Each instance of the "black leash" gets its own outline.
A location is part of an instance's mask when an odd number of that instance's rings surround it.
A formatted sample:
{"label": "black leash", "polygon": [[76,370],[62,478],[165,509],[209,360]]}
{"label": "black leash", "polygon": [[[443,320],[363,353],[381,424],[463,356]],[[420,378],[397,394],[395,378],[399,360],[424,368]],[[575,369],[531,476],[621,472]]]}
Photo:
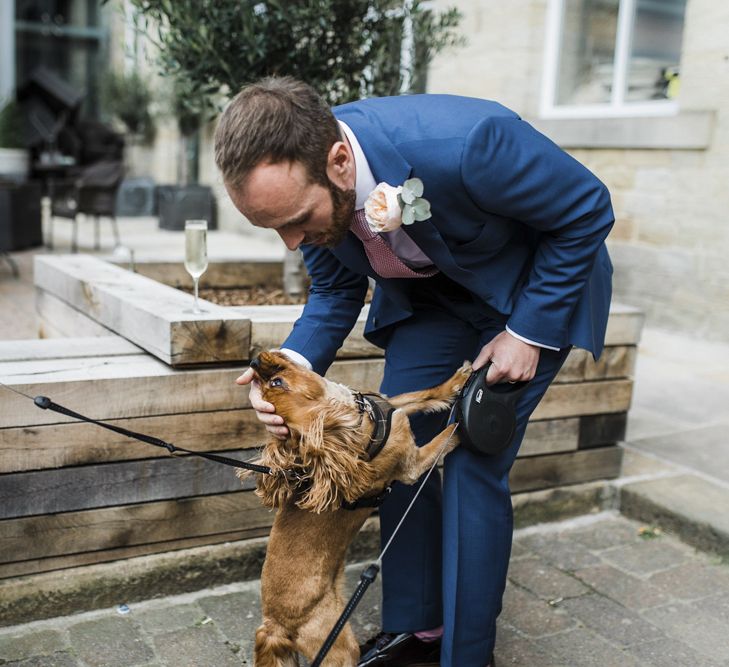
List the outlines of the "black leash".
{"label": "black leash", "polygon": [[37,396],[32,400],[36,406],[42,409],[48,409],[78,420],[96,425],[148,444],[166,449],[170,454],[174,455],[179,452],[206,459],[229,466],[244,468],[256,472],[266,474],[273,474],[269,467],[246,462],[212,453],[189,450],[175,445],[159,438],[136,432],[120,427],[87,417],[55,403],[50,398],[43,396]]}
{"label": "black leash", "polygon": [[326,656],[350,617],[358,605],[367,589],[376,579],[380,569],[378,565],[373,563],[364,570],[360,576],[360,581],[356,589],[334,627],[329,634],[310,667],[319,667]]}

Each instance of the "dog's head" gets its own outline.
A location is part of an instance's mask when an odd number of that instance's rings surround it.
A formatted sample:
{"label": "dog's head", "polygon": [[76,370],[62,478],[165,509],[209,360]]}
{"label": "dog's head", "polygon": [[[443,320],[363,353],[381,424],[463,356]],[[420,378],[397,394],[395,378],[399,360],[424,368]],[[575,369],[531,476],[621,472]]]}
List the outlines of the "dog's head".
{"label": "dog's head", "polygon": [[294,483],[282,474],[260,476],[256,491],[268,507],[279,507],[294,496],[298,507],[316,512],[338,509],[343,500],[354,501],[372,488],[374,473],[363,455],[370,435],[347,387],[332,382],[296,363],[279,351],[265,351],[251,362],[264,400],[271,403],[289,428],[290,436],[286,441],[273,440],[264,447],[262,462],[274,471],[294,470],[304,479],[299,483]]}

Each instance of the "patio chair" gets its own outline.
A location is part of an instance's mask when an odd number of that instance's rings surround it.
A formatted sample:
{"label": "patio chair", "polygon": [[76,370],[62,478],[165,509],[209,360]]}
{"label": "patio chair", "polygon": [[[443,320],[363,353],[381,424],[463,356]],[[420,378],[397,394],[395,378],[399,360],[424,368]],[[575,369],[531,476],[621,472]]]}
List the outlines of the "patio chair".
{"label": "patio chair", "polygon": [[100,249],[100,217],[108,217],[111,221],[116,247],[122,244],[115,215],[115,204],[116,196],[124,175],[123,162],[116,160],[104,160],[83,167],[72,181],[56,182],[51,207],[51,226],[49,234],[52,243],[52,220],[54,216],[72,219],[74,226],[72,236],[71,252],[78,252],[78,227],[77,216],[81,213],[94,218],[95,226],[95,249]]}

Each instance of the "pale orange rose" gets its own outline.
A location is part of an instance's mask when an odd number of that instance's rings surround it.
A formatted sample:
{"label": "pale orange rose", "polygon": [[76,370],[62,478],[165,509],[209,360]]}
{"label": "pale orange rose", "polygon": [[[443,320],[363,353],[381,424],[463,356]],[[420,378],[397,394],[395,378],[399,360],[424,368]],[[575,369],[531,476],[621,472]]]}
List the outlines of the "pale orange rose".
{"label": "pale orange rose", "polygon": [[395,187],[381,181],[370,194],[364,205],[365,216],[371,230],[376,233],[394,230],[402,225],[402,212],[398,199],[398,195],[402,190],[402,186]]}

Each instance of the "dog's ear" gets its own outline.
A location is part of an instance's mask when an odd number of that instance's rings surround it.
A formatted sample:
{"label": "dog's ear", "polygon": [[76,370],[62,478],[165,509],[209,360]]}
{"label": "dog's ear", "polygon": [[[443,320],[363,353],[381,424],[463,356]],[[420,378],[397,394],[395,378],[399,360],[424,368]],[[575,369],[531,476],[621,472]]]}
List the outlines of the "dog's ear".
{"label": "dog's ear", "polygon": [[[264,506],[274,509],[281,507],[294,496],[294,489],[291,482],[284,473],[285,470],[293,468],[295,461],[295,455],[288,441],[282,442],[276,439],[271,441],[264,447],[260,459],[257,463],[270,467],[272,474],[262,474],[258,476],[255,494],[262,500]],[[249,471],[237,469],[236,474],[242,480],[248,477]]]}
{"label": "dog's ear", "polygon": [[309,486],[302,494],[297,503],[298,508],[317,513],[339,509],[344,501],[354,501],[372,489],[376,478],[374,469],[361,458],[361,441],[363,436],[357,424],[352,424],[342,420],[341,408],[334,406],[324,406],[310,421],[306,432],[302,433],[299,446],[299,453]]}

